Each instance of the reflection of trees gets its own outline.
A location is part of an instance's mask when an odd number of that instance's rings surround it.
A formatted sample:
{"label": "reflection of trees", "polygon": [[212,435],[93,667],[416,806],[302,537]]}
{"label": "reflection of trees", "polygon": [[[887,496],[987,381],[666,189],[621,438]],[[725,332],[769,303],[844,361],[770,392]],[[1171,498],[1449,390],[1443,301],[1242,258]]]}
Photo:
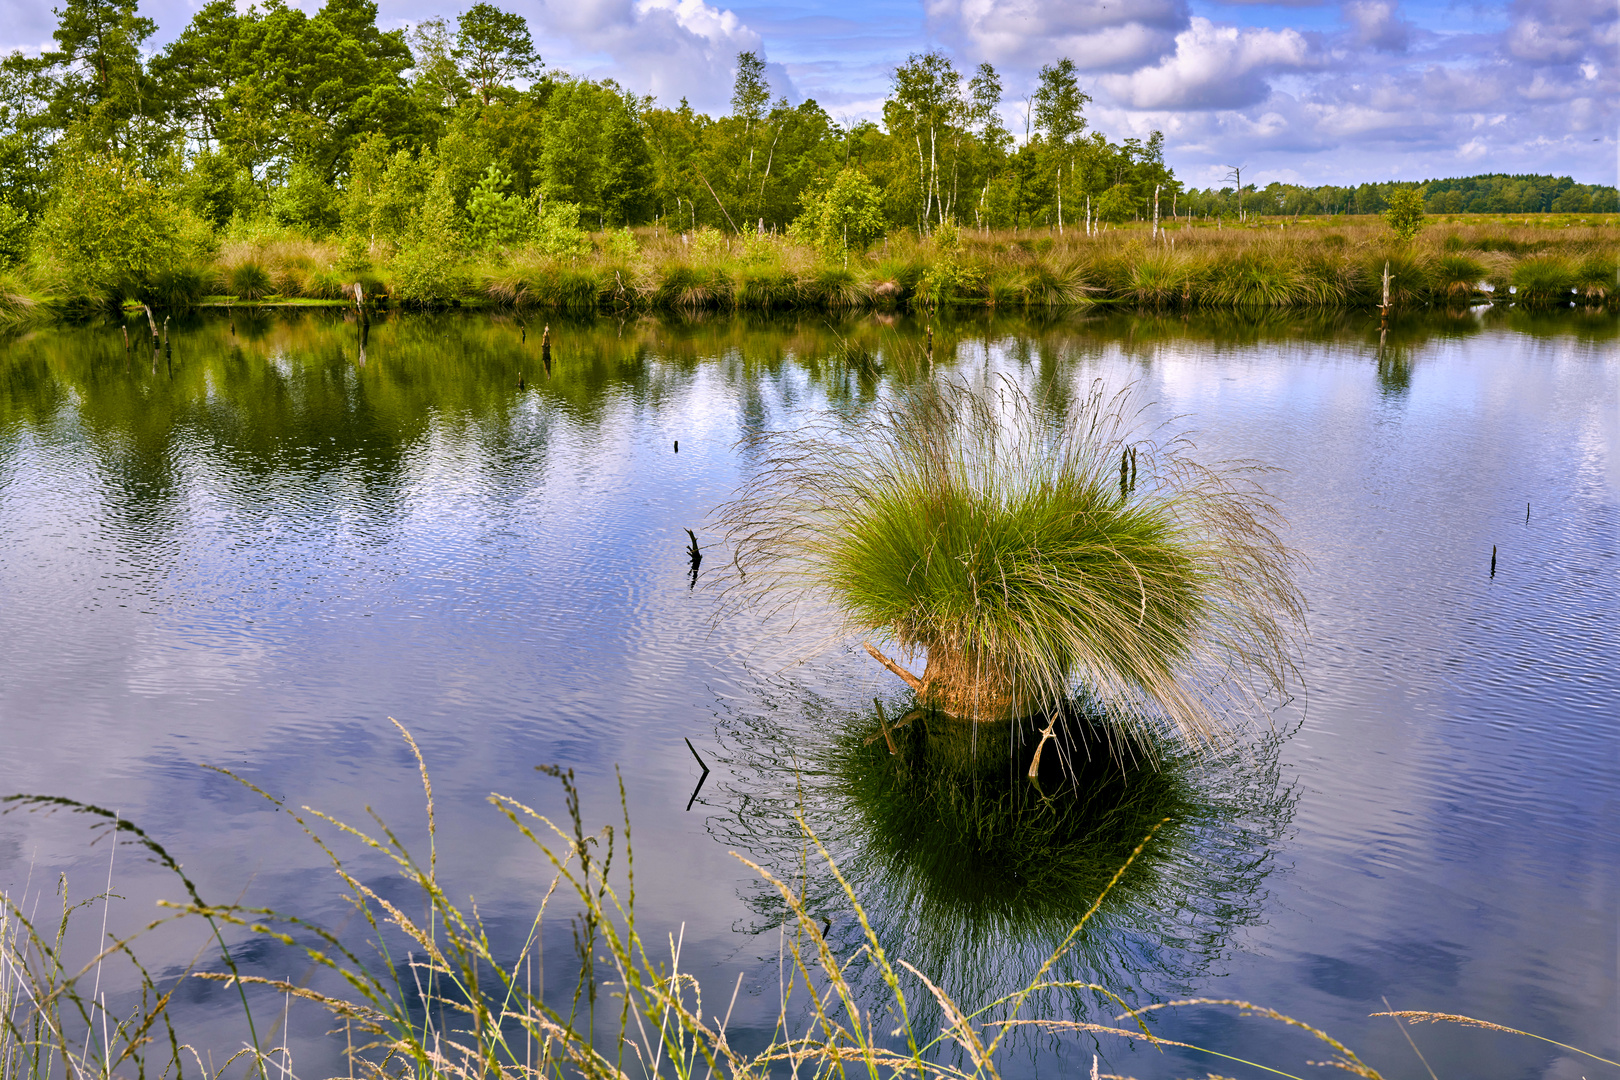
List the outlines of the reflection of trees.
{"label": "reflection of trees", "polygon": [[[1293,793],[1279,784],[1279,735],[1248,746],[1196,754],[1172,744],[1110,744],[1098,724],[1077,710],[1042,749],[1038,784],[1026,778],[1040,733],[1039,725],[974,725],[888,711],[888,737],[876,712],[847,715],[820,698],[794,704],[790,697],[771,710],[729,720],[719,732],[729,781],[708,797],[710,832],[804,891],[811,911],[835,921],[832,937],[853,955],[862,936],[835,881],[806,845],[794,814],[800,811],[843,869],[890,956],[912,962],[964,1005],[983,1005],[1021,986],[1065,937],[1142,839],[1168,818],[1051,975],[1054,980],[1101,983],[1132,1001],[1185,991],[1230,947],[1233,931],[1260,919],[1272,853],[1292,814]],[[773,929],[787,918],[775,890],[759,887],[746,896],[760,932]],[[1107,1003],[1091,991],[1069,990],[1045,1006],[1074,1016]]]}
{"label": "reflection of trees", "polygon": [[[1162,343],[1208,341],[1214,349],[1306,340],[1366,348],[1367,313],[1260,311],[1159,314],[1097,307],[1065,312],[963,311],[931,317],[896,314],[588,318],[462,313],[379,318],[370,329],[366,363],[359,363],[361,331],[351,311],[242,309],[181,319],[171,325],[172,358],[152,355],[144,318],[129,321],[131,352],[117,324],[61,326],[35,332],[0,345],[0,453],[11,459],[20,433],[60,431],[65,422],[95,453],[113,515],[138,549],[158,543],[182,506],[190,453],[181,453],[178,440],[229,470],[236,495],[251,510],[327,482],[340,470],[362,522],[381,527],[395,512],[415,453],[438,430],[477,447],[476,466],[536,474],[559,423],[590,438],[624,407],[653,414],[704,385],[734,398],[744,427],[768,427],[802,404],[858,413],[891,387],[945,370],[976,379],[991,354],[1020,370],[1033,398],[1060,415],[1085,383],[1075,371],[1115,347],[1146,364]],[[1608,313],[1536,312],[1504,307],[1463,314],[1397,313],[1380,379],[1391,393],[1407,385],[1411,358],[1428,340],[1500,329],[1611,340],[1620,332]],[[547,379],[539,361],[540,326],[549,321],[553,331],[554,370]],[[934,363],[929,365],[921,343],[926,325],[934,328]]]}

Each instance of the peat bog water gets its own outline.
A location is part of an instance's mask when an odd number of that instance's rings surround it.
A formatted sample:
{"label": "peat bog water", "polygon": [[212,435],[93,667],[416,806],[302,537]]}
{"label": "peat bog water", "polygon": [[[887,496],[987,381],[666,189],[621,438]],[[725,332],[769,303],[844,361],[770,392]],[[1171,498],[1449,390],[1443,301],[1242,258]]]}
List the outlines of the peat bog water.
{"label": "peat bog water", "polygon": [[[788,670],[751,620],[724,616],[708,583],[724,549],[703,523],[751,467],[737,439],[831,410],[858,410],[918,377],[922,323],[912,318],[553,321],[554,373],[540,367],[538,327],[486,315],[396,316],[374,324],[362,359],[356,325],[335,312],[236,312],[178,323],[169,359],[127,354],[116,323],[46,329],[0,345],[0,791],[63,795],[115,808],[168,846],[209,899],[281,907],[363,938],[325,859],[284,815],[204,764],[231,768],[280,798],[360,820],[369,805],[418,850],[427,848],[419,778],[389,716],[413,730],[434,774],[441,876],[516,953],[550,873],[485,797],[496,790],[560,816],[561,789],[533,767],[554,762],[577,770],[587,827],[618,819],[617,765],[627,788],[643,934],[682,936],[681,968],[703,979],[706,1011],[720,1013],[743,975],[730,1026],[743,1044],[776,1018],[779,910],[732,850],[791,874],[798,860],[794,806],[826,832],[893,954],[936,972],[968,1000],[1028,975],[1093,898],[1069,877],[1030,885],[1053,852],[1005,850],[1011,870],[934,853],[903,788],[852,779],[846,725],[868,723],[874,694],[903,712],[901,686],[857,649],[836,648]],[[1136,384],[1152,418],[1183,417],[1204,457],[1262,460],[1308,569],[1304,691],[1275,712],[1278,736],[1234,757],[1183,767],[1164,802],[1178,818],[1061,974],[1106,983],[1136,1005],[1190,996],[1250,999],[1325,1027],[1391,1078],[1428,1075],[1383,1007],[1465,1013],[1620,1057],[1620,340],[1614,316],[1481,310],[1398,321],[1380,349],[1376,316],[1163,317],[1084,313],[1037,321],[992,316],[938,323],[934,371],[977,381],[1004,373],[1047,403],[1081,400],[1094,379]],[[109,852],[70,814],[0,816],[0,890],[50,898],[60,871],[77,897],[105,888]],[[1593,1078],[1615,1072],[1542,1043],[1461,1027],[1419,1026],[1411,1033],[1440,1076]],[[1075,1075],[1102,1049],[1104,1069],[1145,1077],[1260,1073],[1197,1053],[1073,1037],[1023,1039],[1004,1064],[1011,1075]],[[1227,1010],[1188,1007],[1158,1015],[1159,1033],[1298,1072],[1327,1054],[1291,1030]],[[113,870],[112,930],[142,926],[177,884],[123,850]],[[196,982],[177,1007],[193,1041],[227,1052],[242,1037],[228,991]],[[291,1008],[293,1070],[311,1078],[344,1071],[315,1007]],[[545,921],[546,991],[565,1005],[577,964],[565,907]],[[155,972],[179,972],[202,944],[195,928],[149,938],[141,957]],[[257,940],[242,951],[249,972],[297,980],[307,966]],[[813,866],[808,888],[851,950],[860,929]],[[1080,992],[1040,1010],[1108,1023],[1119,1010]],[[388,896],[391,868],[359,853],[351,866]],[[707,552],[694,589],[685,552],[689,526]],[[841,359],[845,339],[875,350],[871,365]],[[682,740],[689,739],[714,770],[693,800],[700,769]]]}

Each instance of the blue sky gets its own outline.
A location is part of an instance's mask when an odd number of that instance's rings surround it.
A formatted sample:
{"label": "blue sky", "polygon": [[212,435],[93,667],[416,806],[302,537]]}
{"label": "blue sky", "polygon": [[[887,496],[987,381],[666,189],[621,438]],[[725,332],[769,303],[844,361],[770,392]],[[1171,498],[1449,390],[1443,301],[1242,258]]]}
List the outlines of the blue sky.
{"label": "blue sky", "polygon": [[[724,111],[738,50],[762,49],[776,90],[794,100],[813,97],[840,121],[876,116],[893,67],[911,52],[937,46],[949,51],[965,74],[986,59],[1004,73],[1009,127],[1022,131],[1020,104],[1041,65],[1067,55],[1079,65],[1092,100],[1091,125],[1115,139],[1164,130],[1169,163],[1194,187],[1220,182],[1228,164],[1244,164],[1246,180],[1333,183],[1509,172],[1566,173],[1585,183],[1616,183],[1620,105],[1620,7],[1615,0],[1292,0],[1286,4],[1201,0],[496,0],[527,17],[548,66],[594,77],[608,76],[670,104],[685,96],[700,110]],[[0,0],[0,47],[36,49],[48,39],[55,21],[45,0]],[[436,14],[452,16],[464,6],[437,0],[381,0],[381,22],[399,26]],[[144,0],[143,10],[158,21],[163,41],[180,32],[198,0]]]}

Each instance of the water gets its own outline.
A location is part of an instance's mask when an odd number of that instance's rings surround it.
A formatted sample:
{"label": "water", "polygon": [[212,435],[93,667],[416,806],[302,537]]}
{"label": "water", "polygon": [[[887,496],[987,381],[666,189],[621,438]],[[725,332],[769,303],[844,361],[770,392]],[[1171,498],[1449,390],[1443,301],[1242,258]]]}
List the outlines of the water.
{"label": "water", "polygon": [[[912,319],[553,322],[557,367],[545,377],[534,327],[485,316],[395,317],[372,328],[362,362],[355,325],[326,312],[200,317],[174,330],[172,358],[127,354],[114,324],[50,329],[0,346],[0,788],[87,799],[140,824],[178,857],[205,897],[294,910],[361,940],[324,858],[285,815],[209,765],[230,769],[279,798],[363,822],[367,806],[425,849],[421,784],[391,716],[415,733],[433,774],[441,873],[515,953],[550,874],[486,799],[498,791],[560,815],[561,790],[533,766],[555,762],[577,770],[589,826],[617,819],[616,765],[627,789],[644,934],[682,936],[682,963],[720,1000],[744,974],[731,1025],[740,1044],[759,1043],[775,1020],[779,907],[730,850],[778,868],[795,865],[799,805],[846,863],[889,946],[972,997],[1026,975],[1093,899],[1096,868],[1119,853],[1120,836],[995,835],[1042,883],[952,869],[952,850],[896,807],[922,795],[871,780],[884,760],[844,732],[867,724],[874,694],[905,711],[898,682],[857,651],[837,648],[793,668],[751,619],[721,615],[709,582],[723,549],[703,523],[751,467],[736,440],[831,409],[858,410],[913,378],[920,325]],[[1428,1075],[1382,1004],[1492,1019],[1605,1055],[1620,1056],[1620,735],[1620,364],[1613,316],[1480,312],[1397,324],[1382,348],[1368,318],[980,318],[941,324],[934,369],[977,380],[1005,372],[1048,402],[1078,399],[1095,379],[1136,383],[1153,416],[1196,429],[1200,456],[1263,460],[1309,567],[1300,583],[1311,607],[1303,692],[1275,715],[1281,737],[1235,758],[1173,769],[1173,790],[1143,789],[1142,814],[1169,807],[1177,822],[1065,966],[1065,978],[1103,979],[1137,1005],[1189,996],[1254,1000],[1328,1029],[1391,1078]],[[59,871],[79,897],[105,887],[109,854],[77,816],[12,813],[0,819],[0,890],[48,900]],[[1411,1034],[1440,1076],[1597,1077],[1609,1068],[1547,1044],[1479,1030],[1422,1025]],[[1023,1039],[1005,1064],[1011,1075],[1073,1074],[1100,1049],[1106,1069],[1147,1077],[1250,1070],[1197,1053],[1068,1036]],[[1162,1013],[1160,1033],[1298,1073],[1325,1051],[1272,1022],[1206,1006]],[[114,859],[112,930],[134,931],[177,886],[125,848]],[[198,983],[176,1006],[194,1040],[228,1050],[242,1036],[225,993]],[[302,1076],[342,1070],[319,1012],[294,1007],[288,1024]],[[143,939],[142,961],[173,976],[203,942],[185,925]],[[547,918],[548,998],[569,993],[570,926]],[[822,873],[809,882],[836,941],[852,946],[860,931]],[[248,971],[297,980],[308,965],[260,941],[242,949]],[[1077,992],[1046,1012],[1106,1022],[1119,1012]],[[354,854],[362,879],[396,892],[382,859]],[[838,360],[842,338],[877,350],[871,369]],[[688,578],[687,527],[707,552],[695,589]],[[699,768],[682,740],[688,737],[715,770],[693,801]]]}

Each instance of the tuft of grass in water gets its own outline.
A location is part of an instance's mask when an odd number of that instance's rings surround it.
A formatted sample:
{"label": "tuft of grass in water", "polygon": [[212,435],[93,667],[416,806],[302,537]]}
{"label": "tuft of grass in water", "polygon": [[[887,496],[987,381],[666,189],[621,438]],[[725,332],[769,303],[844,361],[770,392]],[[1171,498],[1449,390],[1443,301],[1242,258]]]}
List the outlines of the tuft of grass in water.
{"label": "tuft of grass in water", "polygon": [[274,287],[270,274],[260,262],[250,260],[241,262],[229,270],[227,276],[227,284],[231,294],[250,301],[260,300],[272,293]]}
{"label": "tuft of grass in water", "polygon": [[1446,253],[1436,260],[1434,274],[1434,289],[1450,301],[1468,300],[1478,292],[1480,283],[1486,279],[1487,269],[1483,263],[1469,255],[1457,253]]}
{"label": "tuft of grass in water", "polygon": [[1296,305],[1302,298],[1301,282],[1295,268],[1266,251],[1256,249],[1242,252],[1235,256],[1218,261],[1211,270],[1204,295],[1205,302],[1218,306],[1243,307],[1284,307]]}
{"label": "tuft of grass in water", "polygon": [[881,635],[906,654],[925,653],[928,667],[920,678],[867,645],[877,658],[912,686],[924,706],[976,721],[1023,717],[1065,701],[1076,681],[1104,702],[1130,727],[1154,716],[1194,743],[1240,730],[1267,694],[1280,692],[1292,671],[1293,632],[1303,619],[1303,601],[1291,578],[1298,559],[1273,532],[1279,517],[1251,465],[1208,467],[1193,462],[1184,440],[1133,439],[1124,395],[1106,396],[1100,384],[1066,416],[1043,415],[1017,387],[1005,381],[983,393],[960,384],[921,384],[861,415],[795,431],[757,434],[748,441],[759,470],[715,516],[734,552],[730,597],[739,603],[824,622],[831,638]]}
{"label": "tuft of grass in water", "polygon": [[1580,295],[1589,303],[1614,302],[1620,295],[1620,262],[1613,252],[1594,251],[1586,255],[1575,269],[1575,283]]}
{"label": "tuft of grass in water", "polygon": [[1510,280],[1515,290],[1514,295],[1516,301],[1527,306],[1546,306],[1569,303],[1575,293],[1577,282],[1576,268],[1568,259],[1554,255],[1538,255],[1522,260],[1514,266]]}

